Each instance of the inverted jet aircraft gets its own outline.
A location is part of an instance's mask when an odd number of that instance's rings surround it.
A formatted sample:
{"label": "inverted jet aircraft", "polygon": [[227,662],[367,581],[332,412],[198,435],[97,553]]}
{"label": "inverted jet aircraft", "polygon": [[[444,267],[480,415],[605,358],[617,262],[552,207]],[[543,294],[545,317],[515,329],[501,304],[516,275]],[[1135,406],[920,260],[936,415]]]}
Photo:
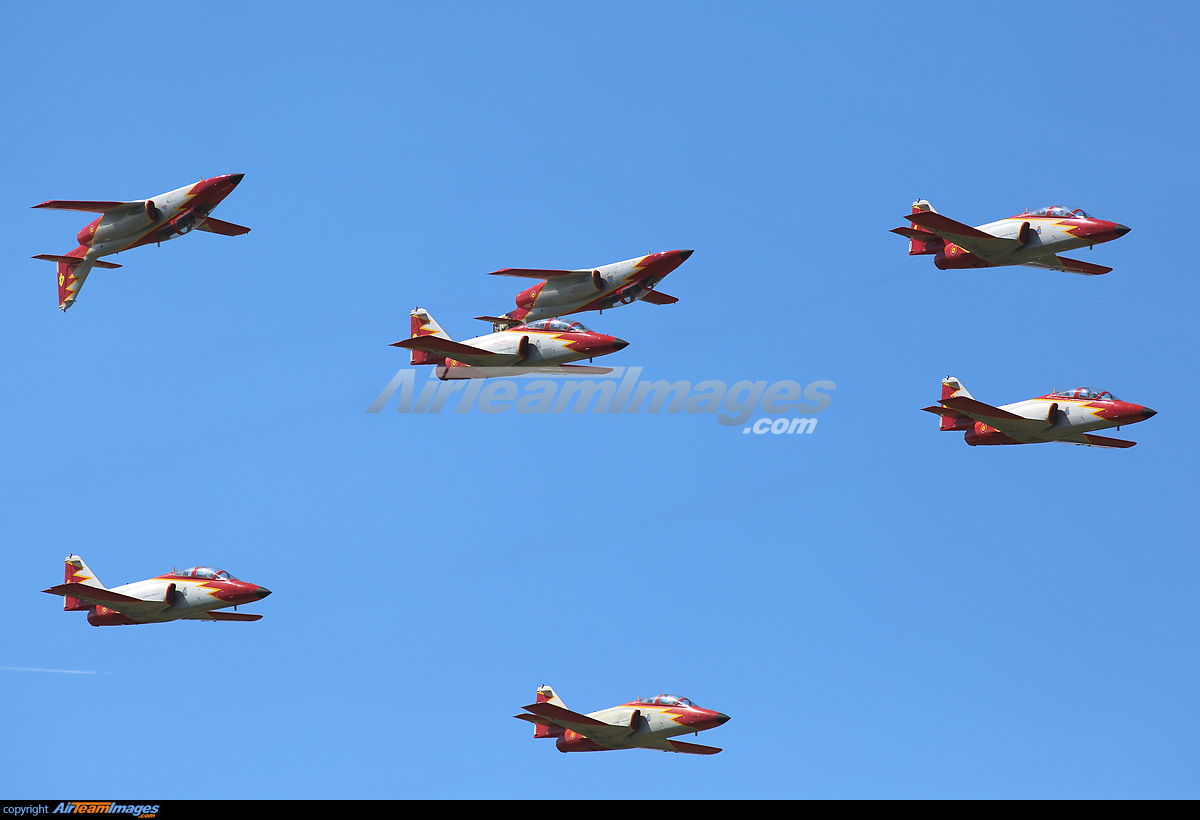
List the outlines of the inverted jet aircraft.
{"label": "inverted jet aircraft", "polygon": [[518,308],[498,317],[482,316],[476,318],[492,322],[497,331],[529,321],[566,315],[584,311],[603,310],[640,301],[658,305],[674,304],[678,299],[653,289],[657,284],[692,255],[693,250],[672,250],[593,268],[573,270],[520,269],[512,268],[495,271],[489,275],[536,279],[543,280],[518,294],[515,301]]}
{"label": "inverted jet aircraft", "polygon": [[567,363],[613,353],[626,347],[629,342],[592,331],[579,323],[554,318],[530,322],[460,343],[453,341],[427,311],[418,307],[411,311],[411,337],[391,345],[411,350],[411,365],[435,364],[435,375],[442,380],[485,378],[523,373],[584,374],[607,374],[612,368],[572,365]]}
{"label": "inverted jet aircraft", "polygon": [[122,266],[100,259],[138,246],[167,241],[197,229],[227,236],[241,235],[250,232],[248,228],[212,218],[210,213],[241,181],[245,174],[231,174],[204,180],[157,196],[152,199],[131,201],[46,201],[33,208],[91,212],[102,214],[77,233],[78,248],[64,255],[39,254],[31,258],[56,262],[58,267],[59,309],[64,311],[73,304],[84,281],[93,267],[114,269]]}
{"label": "inverted jet aircraft", "polygon": [[991,406],[974,399],[956,378],[947,376],[942,382],[942,395],[939,405],[921,409],[941,416],[939,430],[944,431],[964,431],[967,445],[1001,445],[1050,442],[1054,441],[1103,448],[1126,448],[1134,446],[1136,442],[1096,436],[1092,431],[1141,422],[1156,415],[1156,411],[1143,406],[1119,400],[1109,392],[1080,388],[1053,392],[1036,398],[998,407]]}
{"label": "inverted jet aircraft", "polygon": [[1110,272],[1111,268],[1062,257],[1057,254],[1114,240],[1130,232],[1130,227],[1096,218],[1079,209],[1071,210],[1058,206],[1037,209],[974,228],[939,214],[925,199],[913,203],[910,227],[891,230],[910,239],[909,255],[934,254],[934,265],[941,270],[1017,265],[1030,266],[1087,275],[1098,275]]}
{"label": "inverted jet aircraft", "polygon": [[176,620],[233,621],[257,621],[262,615],[233,612],[220,612],[215,610],[256,602],[272,593],[264,587],[236,579],[226,571],[211,567],[199,566],[108,589],[104,586],[81,558],[72,554],[65,559],[65,582],[42,591],[64,597],[64,611],[87,611],[87,621],[94,626],[158,623]]}
{"label": "inverted jet aircraft", "polygon": [[550,686],[540,686],[535,704],[522,707],[526,712],[513,717],[535,724],[534,738],[555,738],[560,753],[637,748],[644,748],[670,752],[707,755],[721,752],[720,748],[684,742],[670,739],[678,735],[693,734],[722,725],[730,719],[728,715],[696,706],[686,698],[666,694],[637,700],[585,715],[568,710]]}

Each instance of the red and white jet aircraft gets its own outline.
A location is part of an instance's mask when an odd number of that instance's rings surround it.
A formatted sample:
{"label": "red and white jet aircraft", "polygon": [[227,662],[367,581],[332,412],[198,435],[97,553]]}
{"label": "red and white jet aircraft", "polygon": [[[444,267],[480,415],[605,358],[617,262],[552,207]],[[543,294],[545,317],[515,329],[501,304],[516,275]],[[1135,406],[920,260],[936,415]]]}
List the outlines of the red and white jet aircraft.
{"label": "red and white jet aircraft", "polygon": [[910,228],[896,228],[891,231],[911,239],[909,255],[935,254],[934,264],[941,270],[1016,265],[1023,265],[1087,275],[1110,273],[1111,268],[1057,256],[1061,252],[1092,246],[1124,236],[1130,229],[1124,225],[1095,218],[1080,209],[1071,210],[1058,206],[1037,209],[974,228],[941,215],[925,199],[913,203]]}
{"label": "red and white jet aircraft", "polygon": [[257,621],[262,615],[231,612],[218,612],[214,610],[255,602],[272,593],[264,587],[236,579],[226,571],[202,566],[172,572],[150,579],[107,589],[78,555],[69,555],[65,560],[65,582],[42,591],[64,597],[64,611],[88,611],[87,621],[94,626],[157,623],[182,619],[213,621]]}
{"label": "red and white jet aircraft", "polygon": [[131,201],[46,201],[33,208],[91,212],[102,214],[77,233],[78,248],[64,255],[39,254],[31,258],[58,263],[59,310],[64,311],[73,304],[84,281],[93,267],[113,269],[122,265],[99,260],[103,257],[143,245],[163,242],[197,229],[228,236],[241,235],[250,232],[248,228],[212,218],[209,214],[241,181],[245,174],[231,174],[204,180],[157,196],[152,199]]}
{"label": "red and white jet aircraft", "polygon": [[518,714],[513,717],[535,724],[534,738],[555,738],[559,752],[575,752],[638,748],[644,748],[670,752],[707,755],[721,752],[720,748],[688,743],[670,739],[678,735],[693,734],[722,725],[730,719],[728,715],[699,707],[682,697],[666,694],[637,700],[585,715],[568,710],[550,686],[540,686],[537,691],[536,703],[521,708],[532,714]]}
{"label": "red and white jet aircraft", "polygon": [[554,318],[531,322],[460,343],[453,341],[425,310],[418,307],[411,311],[411,337],[391,345],[411,350],[412,365],[434,364],[437,378],[444,380],[485,378],[523,373],[586,374],[607,374],[612,368],[571,365],[567,363],[613,353],[626,347],[629,342],[589,330],[579,323]]}
{"label": "red and white jet aircraft", "polygon": [[502,269],[488,275],[538,279],[542,281],[518,294],[515,301],[517,308],[499,317],[481,316],[476,318],[494,323],[494,329],[499,330],[528,321],[561,316],[584,311],[607,309],[641,300],[658,305],[673,304],[679,299],[654,290],[655,285],[692,255],[693,250],[672,250],[593,268],[573,270]]}
{"label": "red and white jet aircraft", "polygon": [[940,431],[965,431],[965,442],[970,445],[999,445],[1050,442],[1054,441],[1103,448],[1126,448],[1134,446],[1135,442],[1093,435],[1091,431],[1137,423],[1156,415],[1156,411],[1144,406],[1118,400],[1111,393],[1082,388],[1054,392],[1036,398],[998,407],[994,407],[975,400],[956,378],[947,376],[943,381],[940,404],[921,409],[941,416]]}

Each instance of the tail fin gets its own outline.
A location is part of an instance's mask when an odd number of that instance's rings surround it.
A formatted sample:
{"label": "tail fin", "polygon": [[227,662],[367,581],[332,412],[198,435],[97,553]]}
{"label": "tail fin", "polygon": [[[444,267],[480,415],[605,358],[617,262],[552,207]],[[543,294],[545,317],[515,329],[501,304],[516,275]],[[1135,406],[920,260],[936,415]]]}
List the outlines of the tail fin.
{"label": "tail fin", "polygon": [[[974,420],[967,416],[960,414],[954,415],[941,415],[939,430],[944,431],[965,430],[974,426]],[[956,397],[974,398],[963,386],[956,377],[948,376],[942,380],[941,400]]]}
{"label": "tail fin", "polygon": [[[943,250],[945,243],[943,239],[910,222],[911,231],[923,234],[927,234],[929,238],[914,236],[909,232],[910,244],[909,255],[916,255],[935,254]],[[938,213],[928,201],[922,199],[913,203],[912,213],[927,212]]]}
{"label": "tail fin", "polygon": [[[65,571],[64,584],[81,584],[102,589],[107,589],[79,556],[73,554],[67,556],[65,560]],[[64,596],[64,611],[86,611],[91,609],[93,605],[74,597]]]}
{"label": "tail fin", "polygon": [[88,248],[81,246],[65,255],[51,255],[45,254],[36,256],[32,258],[57,262],[57,274],[59,301],[59,310],[64,311],[72,305],[76,299],[78,292],[91,269],[91,264],[83,264]]}
{"label": "tail fin", "polygon": [[[411,312],[411,338],[416,338],[422,336],[436,336],[449,341],[453,341],[427,311],[416,306]],[[428,352],[412,349],[410,364],[415,365],[432,364],[437,365],[445,363],[445,357]]]}
{"label": "tail fin", "polygon": [[[550,686],[542,685],[537,690],[536,704],[546,702],[564,709],[568,708]],[[564,728],[553,724],[535,723],[534,738],[546,738],[561,737],[565,732]]]}

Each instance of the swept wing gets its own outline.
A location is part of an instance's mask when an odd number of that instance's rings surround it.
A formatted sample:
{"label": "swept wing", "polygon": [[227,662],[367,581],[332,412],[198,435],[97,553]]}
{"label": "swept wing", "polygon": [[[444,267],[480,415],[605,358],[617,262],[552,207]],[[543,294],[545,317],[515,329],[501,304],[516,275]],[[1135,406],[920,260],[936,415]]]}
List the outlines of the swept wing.
{"label": "swept wing", "polygon": [[620,726],[607,723],[546,702],[542,702],[521,707],[537,717],[521,714],[513,717],[531,722],[548,723],[560,726],[592,739],[602,741],[624,738],[633,732],[629,726]]}
{"label": "swept wing", "polygon": [[1100,275],[1110,272],[1112,268],[1050,254],[1021,264],[1030,266],[1086,275]]}
{"label": "swept wing", "polygon": [[1051,426],[1047,419],[1029,419],[965,396],[953,396],[940,401],[942,405],[990,426],[1004,433],[1025,436],[1043,431]]}
{"label": "swept wing", "polygon": [[450,357],[465,364],[485,366],[490,363],[494,364],[498,354],[460,343],[437,336],[429,335],[414,337],[399,341],[390,345],[410,349],[415,349]]}
{"label": "swept wing", "polygon": [[[906,218],[913,223],[981,257],[987,257],[1011,253],[1022,246],[1016,239],[1008,239],[997,237],[932,211],[925,211],[911,214]],[[909,228],[907,232],[897,228],[895,232],[910,236],[914,236]]]}
{"label": "swept wing", "polygon": [[1136,442],[1105,437],[1086,433],[1063,437],[1055,440],[1062,442],[1084,446],[1118,449],[1128,448],[1136,445]]}
{"label": "swept wing", "polygon": [[133,201],[89,201],[67,200],[52,200],[33,206],[32,208],[77,211],[107,214],[127,210],[145,208],[145,200]]}
{"label": "swept wing", "polygon": [[78,583],[65,583],[43,590],[46,593],[77,598],[125,614],[147,614],[165,609],[168,605],[166,601],[149,601],[124,595],[107,589]]}
{"label": "swept wing", "polygon": [[250,232],[250,228],[223,221],[208,217],[196,229],[227,236],[234,236],[243,235]]}
{"label": "swept wing", "polygon": [[669,739],[653,740],[641,744],[642,748],[689,754],[709,755],[721,752],[721,748],[708,746]]}

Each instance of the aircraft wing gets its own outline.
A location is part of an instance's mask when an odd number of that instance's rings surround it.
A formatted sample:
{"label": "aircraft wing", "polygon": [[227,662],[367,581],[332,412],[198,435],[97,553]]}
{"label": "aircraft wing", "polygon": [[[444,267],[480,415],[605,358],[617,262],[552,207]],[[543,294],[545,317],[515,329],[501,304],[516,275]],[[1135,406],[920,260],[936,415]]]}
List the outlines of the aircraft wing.
{"label": "aircraft wing", "polygon": [[198,230],[202,230],[226,236],[235,236],[247,234],[251,229],[246,227],[208,217],[198,226]]}
{"label": "aircraft wing", "polygon": [[253,614],[230,612],[211,611],[200,614],[183,619],[185,620],[231,621],[255,621],[260,620],[263,616],[259,614]]}
{"label": "aircraft wing", "polygon": [[418,336],[396,342],[391,345],[403,348],[420,350],[449,357],[470,365],[485,365],[496,358],[498,354],[436,336]]}
{"label": "aircraft wing", "polygon": [[721,752],[721,748],[667,739],[663,739],[644,744],[640,747],[678,753],[708,755],[715,754]]}
{"label": "aircraft wing", "polygon": [[657,291],[651,290],[641,297],[641,301],[647,302],[651,304],[660,305],[673,304],[679,301],[677,297],[673,297]]}
{"label": "aircraft wing", "polygon": [[1047,429],[1051,425],[1047,419],[1029,419],[965,396],[957,396],[941,400],[942,405],[990,426],[1004,433],[1026,435]]}
{"label": "aircraft wing", "polygon": [[613,368],[582,365],[569,365],[523,366],[518,364],[513,366],[490,366],[484,365],[446,368],[438,377],[448,380],[460,380],[496,377],[500,376],[509,377],[537,374],[560,376],[604,375],[612,372]]}
{"label": "aircraft wing", "polygon": [[515,268],[509,268],[492,272],[487,275],[494,275],[538,279],[563,279],[572,277],[591,278],[592,270],[523,269]]}
{"label": "aircraft wing", "polygon": [[1091,434],[1083,433],[1055,440],[1057,441],[1084,446],[1088,446],[1104,448],[1123,449],[1135,446],[1136,442],[1129,441],[1110,438]]}
{"label": "aircraft wing", "polygon": [[96,201],[52,200],[33,206],[32,208],[77,211],[107,214],[126,209],[143,208],[146,201]]}
{"label": "aircraft wing", "polygon": [[1112,268],[1071,259],[1051,254],[1022,264],[1024,265],[1086,275],[1100,275],[1110,272]]}
{"label": "aircraft wing", "polygon": [[530,721],[530,716],[524,715],[513,716],[527,721],[554,724],[599,741],[611,740],[627,736],[633,732],[630,727],[611,724],[572,711],[547,702],[524,705],[523,709],[536,715],[536,720]]}
{"label": "aircraft wing", "polygon": [[117,611],[128,614],[142,614],[166,608],[166,601],[148,601],[114,592],[108,589],[77,583],[65,583],[43,590],[44,593],[73,597]]}
{"label": "aircraft wing", "polygon": [[[926,211],[911,214],[907,217],[911,222],[979,256],[988,257],[1013,251],[1020,247],[1020,243],[1015,239],[1006,239],[988,234],[978,229],[956,221],[932,211]],[[911,232],[903,234],[911,236]],[[900,233],[900,229],[895,230]]]}

